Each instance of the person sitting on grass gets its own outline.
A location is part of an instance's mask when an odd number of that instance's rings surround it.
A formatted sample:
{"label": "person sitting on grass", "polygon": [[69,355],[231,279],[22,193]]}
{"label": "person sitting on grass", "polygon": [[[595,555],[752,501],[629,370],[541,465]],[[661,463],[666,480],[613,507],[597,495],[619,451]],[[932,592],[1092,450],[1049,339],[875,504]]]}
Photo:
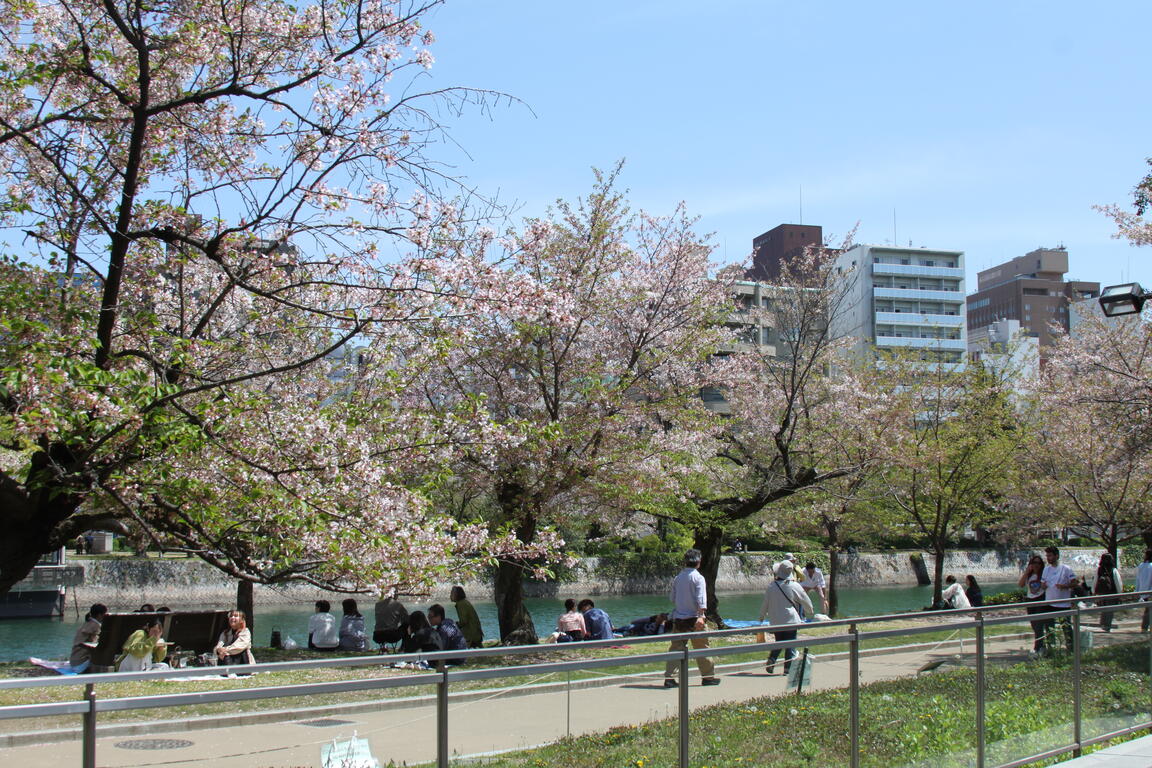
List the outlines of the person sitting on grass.
{"label": "person sitting on grass", "polygon": [[364,618],[360,613],[356,602],[352,597],[342,601],[343,615],[339,631],[339,649],[343,651],[364,651],[367,647],[367,638]]}
{"label": "person sitting on grass", "polygon": [[252,643],[250,630],[246,626],[246,619],[243,612],[237,610],[229,612],[228,617],[229,627],[222,632],[214,649],[219,665],[233,665],[254,664],[255,660],[251,650]]}
{"label": "person sitting on grass", "polygon": [[405,636],[401,642],[401,653],[409,653],[432,652],[443,650],[441,635],[432,627],[423,611],[416,610],[409,615],[408,622],[405,628]]}
{"label": "person sitting on grass", "polygon": [[330,612],[331,606],[328,600],[318,600],[315,604],[315,612],[308,620],[308,643],[307,647],[311,650],[324,651],[335,651],[340,644],[339,627],[335,618]]}
{"label": "person sitting on grass", "polygon": [[965,591],[954,575],[948,575],[945,581],[946,585],[941,594],[944,609],[966,609],[972,607],[968,597]]}
{"label": "person sitting on grass", "polygon": [[584,639],[587,634],[587,630],[583,614],[576,610],[576,601],[570,598],[565,601],[565,612],[559,616],[557,626],[559,642],[580,641]]}
{"label": "person sitting on grass", "polygon": [[74,636],[69,663],[72,670],[77,674],[85,672],[91,664],[91,652],[98,645],[101,628],[101,623],[108,611],[107,607],[101,603],[95,603],[91,607],[83,623]]}
{"label": "person sitting on grass", "polygon": [[170,665],[164,662],[167,655],[168,643],[164,642],[162,636],[162,621],[154,617],[146,620],[143,627],[133,632],[124,643],[122,647],[123,653],[117,661],[117,672],[146,671],[160,669],[170,669]]}
{"label": "person sitting on grass", "polygon": [[[433,604],[428,611],[428,620],[439,635],[444,650],[467,650],[467,642],[456,623],[451,619],[446,617],[444,607],[439,604]],[[445,663],[455,665],[464,663],[464,659],[448,659]]]}
{"label": "person sitting on grass", "polygon": [[587,632],[586,640],[610,640],[614,638],[610,617],[602,609],[596,608],[594,602],[590,599],[586,598],[579,601],[578,608],[583,617]]}
{"label": "person sitting on grass", "polygon": [[474,607],[468,599],[462,586],[457,585],[451,588],[450,599],[455,605],[458,616],[458,627],[464,636],[469,648],[477,648],[483,646],[483,629],[476,611]]}

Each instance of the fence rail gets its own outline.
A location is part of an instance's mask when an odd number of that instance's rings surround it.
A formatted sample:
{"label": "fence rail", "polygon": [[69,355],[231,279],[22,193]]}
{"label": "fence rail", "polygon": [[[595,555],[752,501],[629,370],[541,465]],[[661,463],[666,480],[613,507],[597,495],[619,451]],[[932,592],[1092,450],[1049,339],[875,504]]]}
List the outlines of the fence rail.
{"label": "fence rail", "polygon": [[[1081,698],[1081,628],[1084,617],[1107,612],[1147,610],[1145,604],[1132,601],[1152,599],[1152,591],[1098,597],[1123,601],[1118,605],[1081,605],[1023,616],[1020,604],[842,619],[818,623],[821,628],[844,628],[840,633],[784,641],[748,642],[718,647],[657,652],[607,658],[554,661],[488,668],[444,667],[436,663],[461,658],[471,661],[503,657],[625,645],[634,646],[668,642],[671,635],[581,642],[577,644],[509,647],[267,663],[243,666],[244,673],[349,668],[424,661],[439,666],[433,684],[426,674],[226,690],[99,699],[96,688],[112,683],[203,676],[205,668],[25,679],[0,680],[0,691],[81,685],[84,693],[78,701],[0,707],[0,720],[82,715],[83,768],[95,768],[98,713],[247,700],[271,699],[436,685],[437,764],[441,768],[449,766],[448,697],[453,683],[643,664],[678,663],[682,682],[687,680],[689,663],[700,657],[720,657],[781,649],[844,644],[848,645],[850,768],[860,767],[860,663],[862,643],[874,640],[910,637],[940,631],[940,624],[861,631],[860,626],[923,618],[927,615],[952,619],[945,625],[949,630],[975,629],[976,697],[976,766],[985,768],[987,753],[985,740],[986,628],[1000,625],[1068,618],[1072,624],[1073,741],[1000,764],[996,768],[1010,768],[1071,752],[1078,755],[1084,747],[1152,727],[1152,719],[1088,738],[1083,736]],[[690,686],[679,686],[679,766],[689,766]],[[757,626],[689,633],[691,638],[737,638],[764,632],[796,630],[799,625]],[[1148,646],[1152,672],[1152,643]]]}

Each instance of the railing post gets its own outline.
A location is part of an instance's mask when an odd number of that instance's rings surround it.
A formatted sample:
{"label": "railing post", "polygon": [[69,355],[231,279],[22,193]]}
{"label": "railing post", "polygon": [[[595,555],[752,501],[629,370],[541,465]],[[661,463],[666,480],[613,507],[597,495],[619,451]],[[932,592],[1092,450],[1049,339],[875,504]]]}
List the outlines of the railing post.
{"label": "railing post", "polygon": [[976,612],[975,619],[977,623],[976,630],[976,695],[977,768],[985,768],[985,723],[986,717],[985,704],[986,676],[985,661],[985,639],[983,618],[981,612]]}
{"label": "railing post", "polygon": [[856,623],[849,626],[850,639],[849,674],[850,714],[850,768],[860,768],[860,728],[859,683],[860,676],[859,659],[859,633]]}
{"label": "railing post", "polygon": [[689,667],[688,648],[686,644],[680,661],[679,682],[679,768],[689,768],[689,716],[690,718],[688,683]]}
{"label": "railing post", "polygon": [[1081,615],[1079,603],[1074,604],[1075,612],[1073,618],[1072,647],[1073,663],[1073,693],[1074,715],[1074,740],[1076,747],[1074,751],[1074,756],[1081,757],[1082,731],[1081,680],[1081,645],[1080,641],[1081,621]]}
{"label": "railing post", "polygon": [[441,678],[437,685],[437,762],[438,768],[448,768],[449,764],[448,700],[448,672],[445,664],[441,670]]}
{"label": "railing post", "polygon": [[82,768],[96,768],[96,697],[94,684],[88,682],[85,686],[84,697],[89,707],[83,716]]}

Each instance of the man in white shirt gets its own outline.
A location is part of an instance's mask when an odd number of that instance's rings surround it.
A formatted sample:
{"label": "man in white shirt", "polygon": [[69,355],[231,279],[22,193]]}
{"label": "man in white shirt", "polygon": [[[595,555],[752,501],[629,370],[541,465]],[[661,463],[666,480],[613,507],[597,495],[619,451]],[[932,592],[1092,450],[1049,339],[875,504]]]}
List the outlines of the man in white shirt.
{"label": "man in white shirt", "polygon": [[[1137,568],[1135,591],[1139,592],[1152,590],[1152,549],[1147,549],[1144,555],[1144,560]],[[1141,631],[1146,633],[1149,629],[1152,608],[1145,608],[1141,624]],[[1146,596],[1140,599],[1144,601],[1149,601],[1149,596]]]}
{"label": "man in white shirt", "polygon": [[339,644],[339,625],[336,619],[330,612],[330,603],[326,600],[320,600],[315,603],[316,611],[309,619],[308,628],[308,648],[314,650],[335,651]]}
{"label": "man in white shirt", "polygon": [[811,590],[816,592],[820,600],[820,613],[827,613],[826,584],[824,575],[814,562],[808,562],[802,573],[802,578],[799,585],[806,591]]}
{"label": "man in white shirt", "polygon": [[953,609],[964,609],[971,608],[971,604],[964,589],[960,583],[958,583],[954,575],[949,575],[946,579],[946,586],[942,591],[941,598],[944,602],[946,608]]}
{"label": "man in white shirt", "polygon": [[[669,651],[682,651],[687,647],[688,638],[681,633],[704,632],[707,603],[705,578],[698,572],[701,556],[700,550],[690,549],[685,553],[683,570],[673,579],[671,593],[674,609],[670,616],[673,632],[679,636],[671,641]],[[708,686],[720,684],[720,679],[714,676],[714,661],[710,658],[700,655],[695,659],[702,679],[700,684]],[[670,659],[666,665],[664,687],[669,688],[679,687],[676,678],[679,668],[679,662]],[[710,647],[708,638],[692,638],[692,647],[698,649]]]}
{"label": "man in white shirt", "polygon": [[[1042,573],[1041,579],[1045,590],[1045,598],[1052,610],[1063,610],[1071,607],[1071,590],[1078,582],[1071,567],[1059,562],[1059,549],[1054,546],[1049,546],[1044,549],[1047,564]],[[1068,648],[1072,649],[1072,626],[1066,617],[1060,617],[1060,621]],[[1057,619],[1046,620],[1046,634],[1052,635]],[[1049,642],[1048,647],[1053,647]]]}

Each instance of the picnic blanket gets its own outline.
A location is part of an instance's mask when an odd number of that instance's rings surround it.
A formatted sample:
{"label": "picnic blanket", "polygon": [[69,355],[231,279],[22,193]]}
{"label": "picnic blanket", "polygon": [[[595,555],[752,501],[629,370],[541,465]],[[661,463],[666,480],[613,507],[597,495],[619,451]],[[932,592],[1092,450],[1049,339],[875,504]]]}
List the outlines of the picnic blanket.
{"label": "picnic blanket", "polygon": [[62,675],[73,675],[77,674],[68,661],[58,661],[41,659],[36,657],[30,657],[29,662],[36,666],[54,671]]}

